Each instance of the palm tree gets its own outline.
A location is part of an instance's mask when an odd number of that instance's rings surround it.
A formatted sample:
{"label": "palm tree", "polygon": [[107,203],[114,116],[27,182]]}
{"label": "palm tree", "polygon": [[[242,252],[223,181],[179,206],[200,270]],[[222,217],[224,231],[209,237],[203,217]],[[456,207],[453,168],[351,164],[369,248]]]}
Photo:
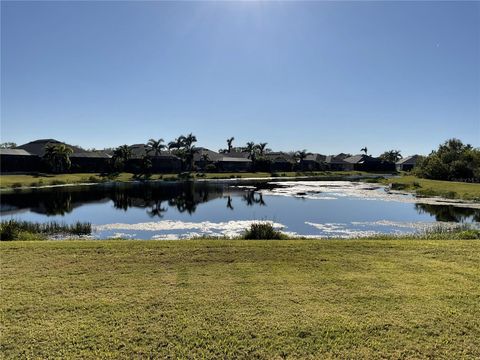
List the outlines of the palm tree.
{"label": "palm tree", "polygon": [[248,157],[250,159],[253,161],[255,161],[256,157],[257,148],[254,142],[247,142],[245,149],[242,151],[249,154]]}
{"label": "palm tree", "polygon": [[300,163],[301,163],[305,160],[308,155],[310,155],[312,154],[306,151],[308,150],[304,149],[300,151],[297,151],[294,156],[298,161]]}
{"label": "palm tree", "polygon": [[230,153],[232,149],[233,145],[232,147],[233,140],[234,142],[234,137],[230,137],[232,138],[227,139],[228,153]]}
{"label": "palm tree", "polygon": [[200,150],[195,148],[194,143],[198,142],[196,136],[191,133],[186,136],[182,135],[174,141],[169,144],[169,149],[176,149],[176,155],[180,157],[184,162],[187,166],[190,171],[193,169],[194,154]]}
{"label": "palm tree", "polygon": [[162,150],[166,148],[166,145],[162,144],[165,141],[161,138],[157,140],[153,139],[150,139],[147,144],[147,145],[151,151],[154,151],[155,156],[156,156],[160,155]]}
{"label": "palm tree", "polygon": [[266,148],[266,147],[268,143],[260,143],[257,145],[256,146],[259,151],[260,156],[263,156],[265,154]]}
{"label": "palm tree", "polygon": [[389,150],[391,151],[387,151],[380,155],[380,158],[383,160],[395,163],[403,157],[400,150]]}
{"label": "palm tree", "polygon": [[359,150],[365,152],[365,155],[367,155],[368,150],[366,146],[363,148]]}
{"label": "palm tree", "polygon": [[45,148],[45,152],[43,157],[51,168],[53,172],[60,173],[64,172],[70,168],[71,164],[70,156],[74,151],[69,147],[64,144],[48,144]]}
{"label": "palm tree", "polygon": [[123,145],[116,148],[113,153],[112,159],[114,163],[114,166],[118,168],[124,169],[126,164],[128,161],[132,156],[132,152],[131,148],[127,145]]}
{"label": "palm tree", "polygon": [[309,154],[310,156],[311,154],[309,151],[308,153],[306,149],[302,149],[304,150],[298,151],[294,154],[294,158],[297,159],[299,165],[303,168],[303,162]]}
{"label": "palm tree", "polygon": [[176,149],[176,150],[180,149],[182,145],[181,146],[180,138],[178,138],[173,141],[169,142],[168,147],[169,150]]}

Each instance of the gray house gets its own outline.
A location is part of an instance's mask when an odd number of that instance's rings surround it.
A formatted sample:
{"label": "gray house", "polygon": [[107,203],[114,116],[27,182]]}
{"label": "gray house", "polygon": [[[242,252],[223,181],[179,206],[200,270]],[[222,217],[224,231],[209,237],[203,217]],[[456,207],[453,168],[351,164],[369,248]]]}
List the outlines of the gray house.
{"label": "gray house", "polygon": [[57,145],[64,144],[73,150],[73,152],[70,156],[71,164],[70,172],[101,172],[109,170],[111,156],[105,152],[99,151],[88,151],[77,146],[72,145],[53,139],[40,139],[18,146],[17,148],[34,155],[38,158],[38,165],[32,167],[29,171],[33,171],[48,170],[48,169],[41,159],[45,154],[45,150],[48,145]]}
{"label": "gray house", "polygon": [[13,173],[17,172],[21,173],[28,172],[36,172],[40,170],[41,160],[38,156],[30,153],[23,149],[0,149],[0,173]]}
{"label": "gray house", "polygon": [[346,161],[344,160],[349,157],[347,154],[340,154],[338,155],[332,155],[326,156],[325,163],[328,170],[337,171],[349,171],[354,169],[354,164]]}
{"label": "gray house", "polygon": [[403,158],[396,162],[396,170],[399,171],[410,171],[415,167],[417,163],[422,157],[423,156],[417,155],[414,155]]}
{"label": "gray house", "polygon": [[162,151],[157,154],[148,146],[144,144],[134,144],[129,147],[132,153],[132,157],[131,158],[127,165],[127,169],[134,172],[138,171],[141,167],[141,162],[144,156],[149,155],[152,165],[152,172],[167,173],[171,172],[174,173],[181,171],[182,167],[182,162],[180,158],[166,151]]}
{"label": "gray house", "polygon": [[252,162],[248,157],[248,154],[240,152],[220,153],[215,152],[211,150],[204,148],[197,148],[197,151],[194,156],[194,163],[197,167],[201,169],[205,169],[207,165],[211,164],[215,165],[216,169],[219,171],[226,171],[224,172],[233,171],[247,171],[251,170]]}
{"label": "gray house", "polygon": [[70,155],[71,165],[70,172],[104,172],[108,170],[110,166],[111,159],[111,155],[101,151],[85,151],[81,152],[75,152]]}
{"label": "gray house", "polygon": [[313,154],[308,154],[304,160],[300,163],[300,167],[304,170],[312,171],[321,170],[325,169],[326,167],[325,163],[326,157],[325,155],[317,154],[319,153],[315,153]]}
{"label": "gray house", "polygon": [[291,154],[284,152],[269,152],[264,155],[266,159],[270,160],[271,164],[271,171],[275,172],[280,171],[292,171],[295,164],[295,159]]}

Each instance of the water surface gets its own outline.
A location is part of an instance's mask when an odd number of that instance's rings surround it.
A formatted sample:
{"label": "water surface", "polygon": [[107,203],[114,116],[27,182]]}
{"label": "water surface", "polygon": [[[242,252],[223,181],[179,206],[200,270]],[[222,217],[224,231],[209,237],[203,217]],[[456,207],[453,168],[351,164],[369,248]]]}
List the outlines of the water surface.
{"label": "water surface", "polygon": [[390,193],[382,186],[358,182],[338,181],[264,181],[168,182],[113,184],[102,184],[90,186],[60,187],[2,194],[1,205],[1,219],[17,219],[44,222],[53,220],[68,223],[79,221],[92,222],[95,230],[93,236],[97,238],[123,237],[145,239],[172,239],[196,236],[237,236],[254,221],[271,221],[276,227],[293,236],[320,237],[352,237],[382,233],[397,234],[414,232],[440,225],[449,226],[460,223],[472,223],[476,226],[480,220],[480,210],[471,204],[452,204],[447,201],[419,199],[407,194]]}

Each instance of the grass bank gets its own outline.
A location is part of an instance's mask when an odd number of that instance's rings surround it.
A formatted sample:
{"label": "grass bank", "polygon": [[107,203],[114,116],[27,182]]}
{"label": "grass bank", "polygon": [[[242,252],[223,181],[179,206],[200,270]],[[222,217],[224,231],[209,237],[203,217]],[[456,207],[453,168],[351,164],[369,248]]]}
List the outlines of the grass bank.
{"label": "grass bank", "polygon": [[343,358],[480,358],[480,241],[377,240],[289,241],[124,241],[12,242],[1,244],[1,350],[3,358],[166,358]]}
{"label": "grass bank", "polygon": [[480,184],[447,181],[423,179],[411,175],[407,175],[397,178],[393,178],[380,180],[380,182],[390,185],[395,190],[403,190],[413,192],[421,196],[438,196],[446,198],[467,200],[480,201]]}
{"label": "grass bank", "polygon": [[[114,176],[101,176],[101,174],[83,173],[77,174],[50,174],[28,175],[0,175],[0,188],[5,189],[11,188],[34,187],[53,185],[57,185],[87,183],[96,183],[113,181],[118,182],[125,182],[139,180],[132,173],[121,173]],[[326,171],[324,172],[279,172],[275,173],[261,172],[235,173],[192,173],[187,176],[186,174],[154,174],[148,179],[153,180],[160,180],[171,181],[189,179],[223,179],[246,178],[288,177],[323,177],[340,176],[365,175],[365,172],[351,171],[339,172],[341,171],[333,172]]]}

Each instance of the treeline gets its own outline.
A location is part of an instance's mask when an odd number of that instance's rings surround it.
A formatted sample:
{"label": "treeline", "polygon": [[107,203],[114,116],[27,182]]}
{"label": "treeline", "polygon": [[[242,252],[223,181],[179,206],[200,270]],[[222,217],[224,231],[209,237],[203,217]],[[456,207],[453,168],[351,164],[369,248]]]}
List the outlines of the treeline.
{"label": "treeline", "polygon": [[460,140],[453,138],[440,145],[438,149],[433,151],[426,157],[421,160],[413,170],[414,174],[420,177],[429,179],[457,181],[480,182],[480,149],[472,147],[470,144],[465,145]]}

